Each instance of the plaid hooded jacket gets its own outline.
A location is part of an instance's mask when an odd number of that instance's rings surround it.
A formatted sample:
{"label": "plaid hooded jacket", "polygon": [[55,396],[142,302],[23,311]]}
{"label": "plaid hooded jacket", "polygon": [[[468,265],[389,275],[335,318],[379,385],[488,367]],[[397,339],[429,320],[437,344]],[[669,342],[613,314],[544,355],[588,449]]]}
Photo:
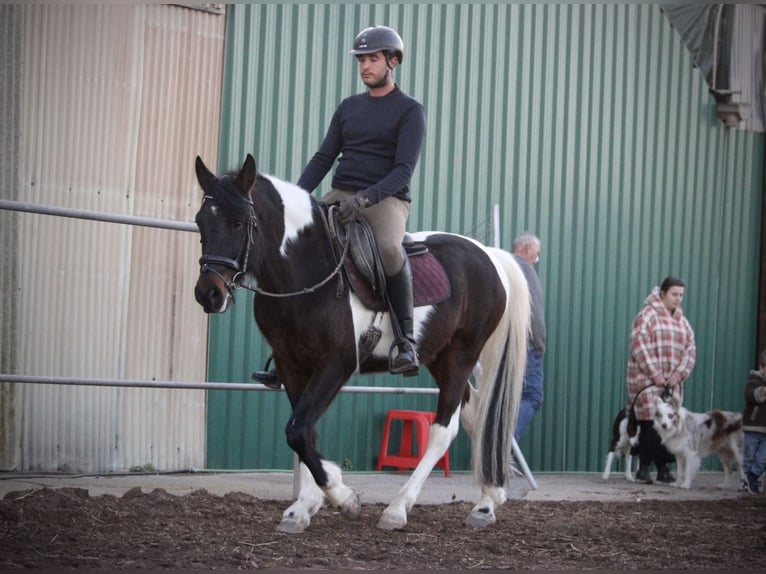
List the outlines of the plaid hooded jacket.
{"label": "plaid hooded jacket", "polygon": [[693,370],[696,360],[696,348],[693,329],[679,307],[672,316],[660,298],[659,287],[655,287],[646,298],[644,307],[634,319],[629,341],[630,353],[627,369],[628,408],[636,399],[635,406],[637,420],[649,420],[653,418],[653,397],[662,395],[665,385],[669,385],[674,395],[683,399],[683,383]]}

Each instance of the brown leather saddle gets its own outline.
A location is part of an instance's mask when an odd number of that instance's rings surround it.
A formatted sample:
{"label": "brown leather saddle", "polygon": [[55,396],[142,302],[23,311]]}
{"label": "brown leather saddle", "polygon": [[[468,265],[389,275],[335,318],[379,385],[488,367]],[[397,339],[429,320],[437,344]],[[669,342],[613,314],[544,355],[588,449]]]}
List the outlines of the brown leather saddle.
{"label": "brown leather saddle", "polygon": [[[345,251],[343,266],[344,275],[350,287],[366,307],[377,312],[386,312],[385,295],[386,284],[384,272],[373,233],[367,222],[361,217],[344,225],[335,220],[335,210],[330,209],[331,226],[335,229],[335,248],[339,256]],[[410,263],[413,279],[413,299],[414,307],[437,304],[450,298],[450,286],[446,272],[441,264],[424,243],[413,241],[410,235],[406,235],[403,246]],[[349,245],[344,250],[347,240]]]}

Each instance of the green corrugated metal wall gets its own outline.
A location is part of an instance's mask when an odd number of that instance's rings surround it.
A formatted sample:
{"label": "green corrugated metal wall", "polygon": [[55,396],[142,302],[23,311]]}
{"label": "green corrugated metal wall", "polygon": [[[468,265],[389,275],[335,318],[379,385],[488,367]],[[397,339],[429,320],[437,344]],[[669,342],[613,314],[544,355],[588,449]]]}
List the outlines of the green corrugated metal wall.
{"label": "green corrugated metal wall", "polygon": [[[406,53],[396,79],[402,89],[423,102],[428,114],[428,134],[413,182],[414,200],[409,229],[436,229],[467,234],[487,221],[496,203],[501,207],[501,246],[507,249],[518,230],[533,229],[544,242],[539,271],[545,291],[548,332],[545,405],[520,444],[534,471],[597,471],[602,465],[613,416],[625,401],[624,375],[630,324],[649,290],[669,273],[688,280],[685,310],[697,332],[698,364],[686,388],[688,408],[741,408],[741,388],[755,355],[760,219],[763,183],[764,135],[724,128],[716,118],[714,102],[682,43],[656,5],[233,5],[228,8],[226,62],[221,138],[221,170],[238,166],[248,151],[255,155],[260,170],[294,181],[320,142],[333,111],[342,97],[364,90],[348,50],[357,31],[375,22],[394,26],[404,38]],[[292,468],[292,455],[285,446],[283,429],[290,409],[282,394],[213,392],[209,396],[208,461],[209,468]],[[321,451],[348,469],[373,469],[387,408],[433,409],[433,396],[343,394],[319,425]],[[269,355],[252,318],[251,295],[241,293],[235,310],[211,320],[210,381],[246,381]],[[453,469],[468,468],[468,441],[462,430],[451,451]],[[413,386],[412,381],[381,376],[355,379],[352,384]],[[423,374],[414,384],[430,387],[430,378]]]}

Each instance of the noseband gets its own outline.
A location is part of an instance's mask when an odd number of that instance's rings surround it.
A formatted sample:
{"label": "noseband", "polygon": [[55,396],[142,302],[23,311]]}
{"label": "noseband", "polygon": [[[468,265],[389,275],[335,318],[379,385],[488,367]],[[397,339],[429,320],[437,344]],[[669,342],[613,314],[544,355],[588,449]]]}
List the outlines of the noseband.
{"label": "noseband", "polygon": [[[248,211],[247,229],[235,259],[217,255],[204,255],[199,259],[200,269],[200,274],[211,273],[219,278],[224,283],[233,301],[234,299],[234,290],[240,286],[245,286],[242,281],[246,275],[250,252],[252,246],[254,242],[254,234],[257,228],[257,221],[252,200],[248,197],[246,200],[249,206]],[[229,268],[235,271],[231,281],[227,281],[225,277],[216,269],[211,265],[217,265]],[[204,200],[213,200],[211,196],[205,195]]]}

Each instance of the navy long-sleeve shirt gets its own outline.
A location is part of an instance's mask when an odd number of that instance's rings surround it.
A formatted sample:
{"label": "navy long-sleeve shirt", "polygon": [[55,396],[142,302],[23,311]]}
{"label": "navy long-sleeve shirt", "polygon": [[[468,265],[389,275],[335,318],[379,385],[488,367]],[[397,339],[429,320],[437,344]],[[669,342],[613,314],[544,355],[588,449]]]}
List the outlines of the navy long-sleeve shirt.
{"label": "navy long-sleeve shirt", "polygon": [[374,97],[367,93],[357,94],[344,99],[335,111],[326,135],[318,150],[307,164],[298,181],[298,185],[310,192],[314,191],[338,158],[338,163],[332,181],[332,188],[355,192],[365,190],[372,205],[391,195],[410,201],[410,180],[418,160],[425,133],[425,112],[423,106],[413,98],[400,91],[398,87],[384,97]]}

